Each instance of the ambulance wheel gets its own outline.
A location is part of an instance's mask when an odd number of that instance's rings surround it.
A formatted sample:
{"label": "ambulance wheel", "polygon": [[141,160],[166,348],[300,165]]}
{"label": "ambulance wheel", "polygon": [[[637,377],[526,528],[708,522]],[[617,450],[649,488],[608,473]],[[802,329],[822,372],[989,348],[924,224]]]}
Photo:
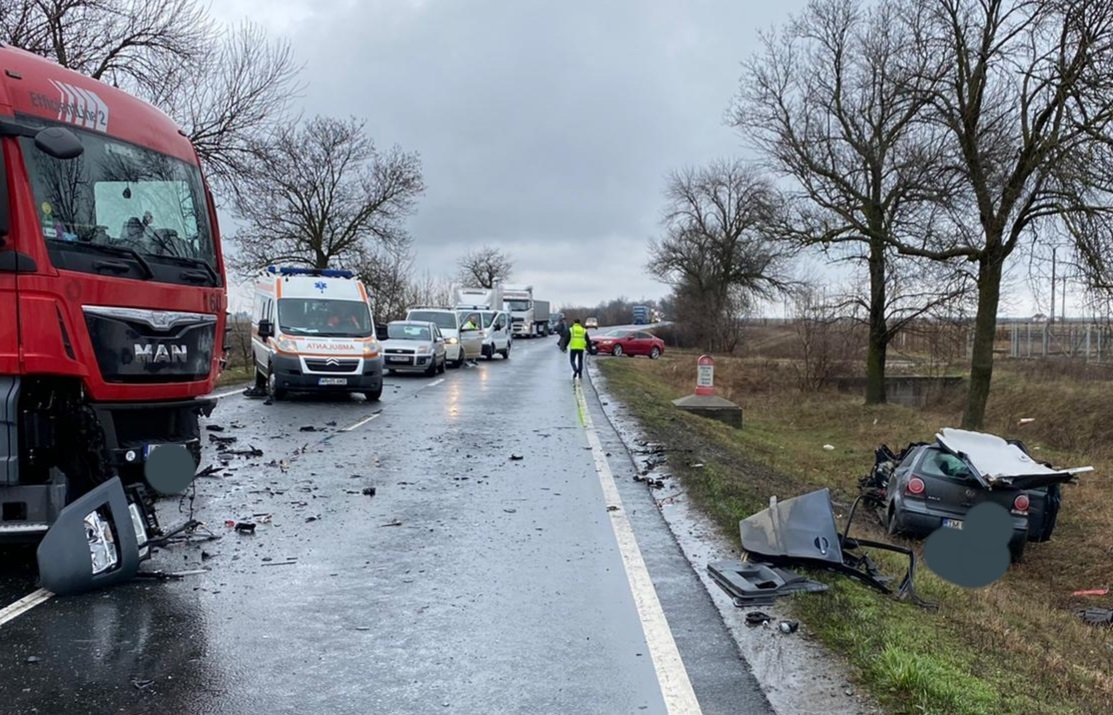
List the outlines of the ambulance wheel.
{"label": "ambulance wheel", "polygon": [[363,393],[366,400],[372,402],[379,401],[382,395],[383,389],[382,383],[376,390],[372,391],[366,391]]}
{"label": "ambulance wheel", "polygon": [[267,385],[267,395],[275,402],[286,398],[286,389],[277,387],[277,378],[272,365],[268,368]]}

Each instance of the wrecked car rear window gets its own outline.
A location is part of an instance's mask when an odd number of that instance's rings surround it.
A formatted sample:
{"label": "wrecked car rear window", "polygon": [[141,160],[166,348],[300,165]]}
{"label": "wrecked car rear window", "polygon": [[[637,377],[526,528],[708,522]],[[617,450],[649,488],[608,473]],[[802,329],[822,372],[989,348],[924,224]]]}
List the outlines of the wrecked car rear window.
{"label": "wrecked car rear window", "polygon": [[920,465],[920,470],[924,475],[936,477],[949,477],[969,479],[974,477],[968,467],[960,458],[937,449],[929,449]]}

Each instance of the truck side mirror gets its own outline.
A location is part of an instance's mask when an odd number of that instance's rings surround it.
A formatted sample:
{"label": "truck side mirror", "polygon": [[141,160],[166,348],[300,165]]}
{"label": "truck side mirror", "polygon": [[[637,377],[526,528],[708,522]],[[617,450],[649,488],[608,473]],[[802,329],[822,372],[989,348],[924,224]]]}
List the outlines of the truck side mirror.
{"label": "truck side mirror", "polygon": [[34,136],[34,141],[36,148],[54,158],[62,160],[69,160],[74,159],[82,155],[84,148],[79,138],[69,129],[62,127],[50,127],[38,131]]}
{"label": "truck side mirror", "polygon": [[272,322],[268,320],[260,320],[258,326],[258,333],[260,338],[264,340],[274,336],[274,327]]}

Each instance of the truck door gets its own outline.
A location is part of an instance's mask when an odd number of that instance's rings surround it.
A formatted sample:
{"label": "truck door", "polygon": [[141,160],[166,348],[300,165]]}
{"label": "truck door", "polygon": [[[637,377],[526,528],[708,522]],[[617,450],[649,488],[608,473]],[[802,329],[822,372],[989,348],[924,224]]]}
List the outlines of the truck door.
{"label": "truck door", "polygon": [[[18,283],[16,279],[23,261],[13,234],[12,220],[13,216],[9,202],[8,179],[4,147],[5,139],[0,139],[0,376],[15,376],[20,374],[19,355],[19,321],[16,312],[18,305],[17,291]],[[0,400],[5,396],[0,393]]]}
{"label": "truck door", "polygon": [[483,341],[482,316],[477,312],[470,312],[462,315],[460,323],[459,341],[467,359],[478,359],[482,354]]}

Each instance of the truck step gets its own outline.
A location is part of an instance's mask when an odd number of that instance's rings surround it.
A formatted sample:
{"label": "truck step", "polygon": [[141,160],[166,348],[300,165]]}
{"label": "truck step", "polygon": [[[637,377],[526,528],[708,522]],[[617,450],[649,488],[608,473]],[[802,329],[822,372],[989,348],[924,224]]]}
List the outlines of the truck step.
{"label": "truck step", "polygon": [[0,523],[0,536],[11,535],[17,534],[22,535],[43,534],[49,530],[49,524],[44,522],[18,522],[14,523]]}

